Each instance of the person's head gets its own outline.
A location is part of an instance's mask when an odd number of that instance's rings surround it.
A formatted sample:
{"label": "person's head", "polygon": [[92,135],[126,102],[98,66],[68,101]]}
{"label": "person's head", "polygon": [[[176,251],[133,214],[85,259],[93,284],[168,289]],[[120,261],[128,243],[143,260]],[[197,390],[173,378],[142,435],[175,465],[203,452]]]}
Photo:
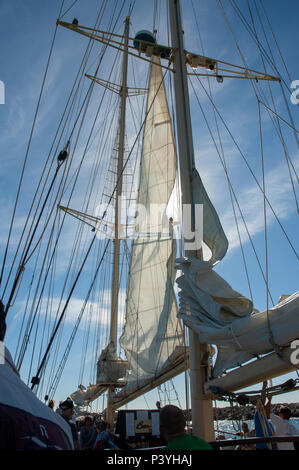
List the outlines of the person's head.
{"label": "person's head", "polygon": [[99,431],[100,432],[101,432],[107,429],[107,422],[103,421],[105,420],[100,420],[97,425],[97,427]]}
{"label": "person's head", "polygon": [[90,428],[92,424],[92,420],[90,416],[86,416],[84,420],[85,427],[89,429]]}
{"label": "person's head", "polygon": [[60,402],[59,408],[61,409],[62,413],[62,415],[68,417],[66,418],[71,418],[74,412],[74,405],[73,401],[69,398],[66,398],[68,399],[61,403]]}
{"label": "person's head", "polygon": [[166,405],[161,409],[160,414],[160,432],[161,436],[165,438],[167,442],[171,441],[175,438],[183,434],[185,429],[186,420],[183,411],[175,405]]}
{"label": "person's head", "polygon": [[280,410],[279,411],[279,417],[283,418],[281,419],[289,420],[291,416],[291,412],[290,408],[289,408],[285,406],[281,406]]}
{"label": "person's head", "polygon": [[55,404],[54,400],[49,400],[48,405],[53,411],[54,409]]}
{"label": "person's head", "polygon": [[249,433],[249,428],[247,422],[243,422],[242,424],[242,428],[243,432],[247,433],[248,431]]}

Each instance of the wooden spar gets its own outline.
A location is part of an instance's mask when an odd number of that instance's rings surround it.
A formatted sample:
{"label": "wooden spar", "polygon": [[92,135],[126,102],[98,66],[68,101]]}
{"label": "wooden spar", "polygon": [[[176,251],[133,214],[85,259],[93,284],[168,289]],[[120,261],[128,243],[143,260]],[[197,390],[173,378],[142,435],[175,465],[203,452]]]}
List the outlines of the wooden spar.
{"label": "wooden spar", "polygon": [[[128,45],[129,27],[130,20],[128,16],[125,21],[125,27],[124,36],[125,40],[122,70],[122,82],[120,92],[121,97],[120,112],[119,135],[118,161],[117,172],[116,206],[115,207],[115,234],[114,239],[113,262],[112,295],[111,310],[110,343],[113,347],[113,352],[116,359],[117,355],[117,333],[118,311],[119,274],[120,250],[120,244],[119,229],[121,218],[121,206],[120,201],[122,190],[122,181],[123,163],[124,151],[125,129],[126,102],[127,92]],[[114,391],[114,386],[110,385],[108,391],[107,420],[112,430],[113,427],[114,419],[114,411],[112,407],[112,394]]]}
{"label": "wooden spar", "polygon": [[219,387],[222,391],[233,392],[255,384],[293,371],[297,368],[290,361],[290,356],[293,350],[289,347],[285,347],[281,352],[283,359],[280,358],[275,352],[249,363],[232,371],[221,377],[210,380],[206,382],[204,388],[206,393],[212,395],[211,392],[210,387]]}
{"label": "wooden spar", "polygon": [[[181,181],[183,209],[191,206],[191,229],[194,233],[195,217],[191,185],[191,181],[192,171],[194,167],[194,155],[191,122],[187,81],[186,56],[184,49],[179,0],[169,0],[170,23],[171,27],[172,45],[174,52],[174,83],[176,100],[176,108],[177,130],[179,150],[180,177]],[[190,378],[192,421],[193,433],[201,437],[206,440],[214,440],[213,414],[212,401],[208,400],[204,394],[204,384],[207,379],[207,365],[203,360],[203,356],[208,357],[207,352],[207,345],[200,344],[197,334],[189,329],[190,363]],[[197,257],[198,253],[194,249],[192,252],[185,250],[185,256]]]}
{"label": "wooden spar", "polygon": [[[187,73],[190,75],[207,76],[211,78],[219,78],[219,71],[223,79],[225,77],[252,80],[264,80],[281,82],[280,78],[251,69],[235,65],[224,61],[203,56],[189,51],[185,51],[188,64],[193,68],[202,68],[210,71],[207,73]],[[117,50],[124,51],[123,45],[120,41],[121,36],[111,32],[107,32],[58,20],[56,24],[74,31],[79,34],[83,35]],[[149,63],[155,63],[155,62],[140,55],[140,51],[144,53],[147,46],[153,47],[153,43],[139,39],[139,49],[138,54],[131,51],[136,49],[131,44],[127,53]],[[173,50],[167,46],[156,44],[153,50],[153,55],[160,57],[162,53],[169,57],[170,63]],[[99,83],[103,85],[105,80],[100,79],[86,75],[90,78],[95,80]],[[174,71],[171,67],[160,64],[162,69]],[[115,91],[114,86],[118,87],[118,85],[112,84],[112,91]],[[223,71],[232,75],[222,75]],[[133,42],[135,38],[127,38]],[[108,89],[112,83],[109,82]],[[222,68],[223,65],[228,68]]]}
{"label": "wooden spar", "polygon": [[112,405],[115,410],[137,398],[152,390],[158,386],[180,374],[189,368],[188,352],[188,348],[184,348],[184,350],[175,360],[173,364],[173,362],[162,371],[158,376],[144,384],[134,390],[128,391],[127,395],[124,396],[114,397],[114,404]]}

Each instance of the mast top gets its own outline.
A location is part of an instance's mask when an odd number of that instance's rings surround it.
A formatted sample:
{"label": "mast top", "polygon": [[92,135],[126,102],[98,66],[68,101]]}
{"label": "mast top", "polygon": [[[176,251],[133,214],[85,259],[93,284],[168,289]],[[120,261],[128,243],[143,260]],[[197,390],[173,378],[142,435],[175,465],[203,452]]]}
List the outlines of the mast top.
{"label": "mast top", "polygon": [[[192,75],[213,77],[222,84],[223,78],[234,78],[273,81],[281,82],[280,78],[251,69],[235,65],[221,60],[208,57],[185,50],[184,51],[185,63],[193,69],[193,72],[188,72],[187,75]],[[136,38],[126,37],[132,43],[128,45],[128,54],[151,63],[150,57],[157,56],[162,59],[166,59],[172,65],[175,61],[175,56],[178,52],[176,48],[163,45],[157,43],[154,35],[150,31],[142,30],[137,33]],[[57,24],[81,34],[101,43],[124,52],[123,35],[103,31],[75,24],[57,20]],[[175,67],[171,68],[161,65],[161,67],[166,68],[176,73]],[[204,69],[202,73],[194,72],[198,69]],[[141,53],[146,55],[148,58],[142,57]]]}

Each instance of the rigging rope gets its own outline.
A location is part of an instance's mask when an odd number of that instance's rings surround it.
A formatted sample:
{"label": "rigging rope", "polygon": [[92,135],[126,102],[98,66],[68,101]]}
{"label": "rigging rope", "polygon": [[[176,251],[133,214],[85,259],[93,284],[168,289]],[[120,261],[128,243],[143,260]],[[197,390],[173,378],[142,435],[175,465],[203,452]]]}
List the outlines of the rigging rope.
{"label": "rigging rope", "polygon": [[[236,5],[235,0],[230,0],[231,3],[237,14],[253,38],[255,42],[258,42],[259,46],[263,52],[267,61],[271,64],[275,71],[279,76],[281,80],[279,84],[280,84],[281,89],[289,117],[293,127],[295,127],[289,105],[285,95],[285,91],[282,85],[286,86],[285,87],[288,91],[289,93],[289,87],[286,82],[283,78],[279,73],[276,66],[271,59],[263,47],[256,38],[252,29],[242,13],[239,7]],[[294,134],[297,145],[298,149],[299,147],[299,140],[297,135],[296,133]]]}
{"label": "rigging rope", "polygon": [[[236,213],[233,197],[230,179],[229,178],[227,165],[221,137],[216,112],[213,106],[213,113],[217,131],[218,138],[221,150],[222,158],[222,162],[227,180],[233,212],[240,246],[242,254],[243,262],[248,285],[251,300],[253,301],[253,297],[246,260],[242,242],[239,227],[239,225]],[[192,1],[193,12],[195,17],[197,28],[199,35],[200,43],[203,55],[205,55],[202,38],[200,32],[199,24],[198,24],[196,12],[194,6],[193,0]],[[207,118],[199,101],[197,94],[195,93],[197,100],[204,118],[209,130],[210,134],[212,135],[212,132],[208,124]],[[208,83],[210,96],[213,101],[211,86],[210,82],[210,78],[208,76]],[[220,160],[221,158],[218,148],[217,148],[215,139],[212,137]],[[192,81],[190,80],[194,92],[195,92]]]}
{"label": "rigging rope", "polygon": [[[217,113],[234,143],[246,165],[258,187],[263,194],[262,188],[253,171],[249,163],[232,134],[225,121],[216,106],[211,99],[207,91],[199,78],[197,77],[198,80],[205,93],[215,109],[216,113]],[[287,234],[282,224],[272,206],[268,198],[266,197],[267,203],[279,225],[283,233],[289,244],[297,259],[299,258],[298,254],[295,248]]]}
{"label": "rigging rope", "polygon": [[[289,123],[276,112],[273,110],[263,102],[264,101],[259,100],[262,105],[279,119],[281,120],[293,130],[294,132],[299,133],[299,130],[298,130]],[[298,180],[298,176],[297,175],[296,170],[292,164],[293,168],[293,170],[296,175],[297,180]],[[292,163],[291,160],[290,159],[290,163]]]}
{"label": "rigging rope", "polygon": [[262,171],[262,176],[263,198],[263,203],[264,225],[264,232],[265,254],[265,263],[266,285],[266,301],[267,321],[268,329],[270,336],[269,340],[275,351],[280,355],[279,348],[277,344],[274,339],[273,331],[271,327],[270,319],[269,314],[269,300],[268,291],[269,281],[268,258],[268,244],[267,221],[267,213],[266,198],[265,175],[264,154],[263,145],[262,128],[260,107],[260,103],[258,101],[258,116],[259,122],[260,144],[261,165]]}
{"label": "rigging rope", "polygon": [[[21,259],[17,275],[14,282],[7,304],[6,303],[5,316],[6,316],[11,305],[17,288],[19,283],[20,278],[25,268],[25,265],[28,261],[38,245],[39,245],[39,241],[36,245],[30,255],[28,254],[34,237],[46,205],[49,197],[52,191],[52,189],[59,171],[61,164],[58,164],[54,175],[48,191],[47,193],[42,207],[36,223],[29,241],[25,252]],[[47,222],[43,231],[44,232],[46,228]]]}
{"label": "rigging rope", "polygon": [[[280,123],[277,118],[277,124],[278,128],[277,132],[280,137],[282,144],[287,165],[290,179],[293,191],[296,206],[297,210],[297,213],[299,213],[299,209],[296,192],[295,190],[294,183],[290,167],[290,159],[287,151],[285,142],[283,138],[282,131],[280,125]],[[248,7],[252,24],[255,36],[258,38],[256,29],[252,12],[248,0],[247,1]],[[276,109],[274,99],[271,88],[270,84],[268,81],[268,86],[273,106],[276,112]],[[263,66],[265,73],[267,72],[265,63],[259,46],[259,49]],[[273,54],[272,53],[271,49],[270,48],[270,53],[274,62]],[[265,36],[265,32],[263,28],[263,30]],[[267,42],[268,46],[270,45]]]}
{"label": "rigging rope", "polygon": [[[22,169],[15,202],[11,221],[9,231],[7,242],[5,250],[4,255],[0,277],[0,285],[1,285],[7,257],[8,249],[10,242],[11,235],[14,223],[15,216],[20,194],[21,189],[25,170],[28,158],[29,152],[34,131],[36,122],[41,100],[43,93],[46,80],[50,63],[51,58],[54,46],[58,25],[56,25],[52,41],[44,75],[39,96],[37,105],[30,134],[23,165]],[[65,0],[62,1],[58,17],[60,17],[63,7]]]}
{"label": "rigging rope", "polygon": [[[263,191],[264,199],[264,204],[266,200],[266,198],[265,191],[264,193]],[[268,292],[268,285],[267,287],[267,294]],[[79,113],[80,115],[81,110]],[[130,157],[129,155],[128,160]],[[214,111],[215,113],[215,108]],[[75,3],[75,2],[74,1],[74,3]],[[134,3],[135,3],[135,2],[134,1]],[[260,103],[260,102],[259,101],[259,103]],[[79,120],[79,117],[78,118]],[[77,121],[76,120],[76,122],[77,122]],[[74,128],[73,127],[73,129],[74,129]],[[221,145],[221,147],[222,147],[222,146]],[[131,149],[131,151],[132,151],[132,150]],[[88,206],[88,203],[87,204]],[[268,308],[267,309],[268,311]],[[37,330],[36,331],[37,333]],[[87,341],[87,340],[86,339],[86,341]],[[48,362],[48,359],[47,360]]]}
{"label": "rigging rope", "polygon": [[[56,248],[59,238],[63,225],[65,219],[66,213],[61,224],[59,233],[56,241],[55,247]],[[25,349],[23,351],[23,358],[26,348],[26,344],[27,346],[29,339],[29,335],[26,339]],[[85,110],[80,127],[80,129],[82,129],[82,125],[83,123],[84,117],[86,114],[86,110]],[[73,189],[69,198],[69,202],[70,201],[77,179],[76,177],[76,179],[73,188]],[[47,274],[45,278],[44,287],[47,280],[48,274]],[[83,156],[81,160],[81,165],[85,155],[84,153]],[[36,318],[37,310],[33,320],[34,323],[35,316]],[[78,76],[78,75],[80,71],[80,68],[76,78],[77,80]],[[89,95],[90,89],[88,90],[87,96]],[[31,332],[33,325],[33,323],[32,324],[30,330]],[[75,149],[78,141],[78,138],[77,136],[77,141],[75,147]],[[99,20],[100,16],[98,16],[97,23]],[[75,126],[78,121],[78,118],[75,123]],[[55,248],[54,250],[53,254],[55,253]],[[52,256],[51,260],[51,262],[53,258]],[[89,43],[90,45],[90,40]],[[86,58],[86,53],[85,56]],[[83,76],[83,71],[82,74]]]}
{"label": "rigging rope", "polygon": [[[20,239],[12,264],[2,296],[3,298],[6,291],[15,262],[29,221],[38,192],[45,174],[46,168],[50,158],[56,140],[58,136],[59,130],[61,127],[72,97],[75,87],[81,73],[81,77],[78,86],[80,86],[81,80],[83,76],[84,64],[90,54],[93,44],[92,40],[90,39],[83,58],[78,71],[71,91],[68,98],[67,103],[64,110],[50,149],[46,162],[43,169],[42,174],[31,205]],[[76,93],[75,93],[66,118],[65,123],[60,136],[54,155],[56,155],[69,117],[71,112],[72,111],[76,96]],[[43,194],[54,160],[53,161],[48,171],[48,174],[43,184],[43,188],[37,205],[35,214],[32,223],[33,225]],[[96,22],[100,21],[100,12]],[[29,232],[26,244],[31,233]]]}
{"label": "rigging rope", "polygon": [[[85,150],[84,154],[85,154],[87,150],[90,137],[89,137]],[[93,131],[94,125],[93,125],[90,135],[91,136]],[[95,125],[96,120],[95,118],[94,123]],[[97,119],[98,114],[98,112],[96,117]],[[82,159],[81,162],[80,167],[82,163]],[[98,111],[99,113],[99,108]]]}
{"label": "rigging rope", "polygon": [[[75,122],[75,125],[73,126],[73,130],[70,134],[71,137],[74,131],[74,129],[78,121],[78,119],[80,115],[83,108],[84,107],[81,107],[81,111],[78,114],[78,116]],[[53,253],[54,254],[55,252],[55,248]],[[51,265],[51,264],[50,262],[49,269]],[[47,279],[47,275],[45,280],[46,281]],[[33,322],[31,325],[32,328],[33,324]],[[53,258],[52,256],[51,260],[51,262]],[[55,243],[55,247],[57,246]],[[62,228],[62,224],[61,227],[59,228]],[[45,287],[45,282],[44,285]],[[37,309],[36,312],[37,314]],[[34,323],[34,318],[33,321]],[[60,232],[59,233],[60,235]],[[37,333],[37,330],[36,331]]]}
{"label": "rigging rope", "polygon": [[[272,27],[268,16],[263,4],[263,2],[264,1],[260,0],[260,3],[264,13],[265,17],[267,21],[272,35],[276,45],[283,64],[285,69],[288,76],[289,81],[291,81],[291,77],[287,67],[278,43]],[[258,16],[260,16],[259,14],[257,5],[256,0],[254,0],[254,2]]]}
{"label": "rigging rope", "polygon": [[[221,0],[217,0],[227,25],[235,43],[238,51],[245,67],[248,68],[244,57],[242,54],[233,31],[226,14],[223,6]],[[261,43],[260,43],[258,39],[255,35],[247,21],[242,14],[239,9],[235,4],[234,7],[245,26],[251,30],[250,33],[257,44],[260,52],[260,54],[264,56],[264,52],[267,54]],[[282,83],[280,81],[279,85],[281,89],[288,114],[293,128],[295,128],[294,122],[290,110],[289,105],[287,101]],[[273,63],[272,66],[274,67],[275,71],[279,76],[283,82],[284,85],[288,88],[282,77],[281,77],[273,59]],[[253,81],[250,81],[255,91],[256,97],[258,100],[258,92],[256,86]],[[295,140],[299,149],[299,140],[296,132],[294,131]],[[273,58],[272,51],[271,53]],[[229,0],[232,2],[233,0]]]}
{"label": "rigging rope", "polygon": [[45,353],[41,362],[38,368],[36,375],[33,379],[31,389],[33,390],[35,386],[39,384],[39,376],[44,366],[49,352],[56,335],[59,327],[64,317],[67,308],[74,290],[81,274],[88,258],[92,247],[94,242],[96,238],[96,235],[94,235],[80,268],[80,269],[76,277],[69,294],[62,312],[60,316],[59,320],[53,332]]}
{"label": "rigging rope", "polygon": [[78,1],[79,0],[74,0],[73,2],[67,10],[61,15],[60,19],[62,19],[73,7]]}
{"label": "rigging rope", "polygon": [[[270,425],[267,418],[264,406],[260,398],[257,401],[256,407],[259,418],[262,428],[264,437],[269,437],[269,433]],[[271,444],[267,444],[268,449],[273,449],[273,445],[270,443]],[[275,436],[275,432],[271,425],[272,431],[271,430],[273,437]]]}
{"label": "rigging rope", "polygon": [[97,266],[91,283],[80,312],[67,345],[63,356],[58,367],[56,374],[48,390],[49,396],[54,396],[56,390],[62,374],[66,363],[74,340],[81,321],[83,315],[90,296],[95,284],[100,268],[102,264],[111,239],[108,239],[101,258]]}
{"label": "rigging rope", "polygon": [[[224,160],[221,156],[217,145],[203,109],[195,89],[193,85],[192,81],[190,81],[192,87],[198,103],[204,118],[211,137],[216,150],[220,161],[222,165],[226,176],[230,194],[234,197],[241,217],[248,237],[260,270],[263,278],[266,284],[266,279],[254,244],[247,224],[242,210],[228,173],[228,170]],[[249,289],[252,299],[252,294],[247,267],[247,264],[245,260],[245,254],[244,256],[243,246],[240,235],[239,236],[239,242],[241,247],[247,280],[249,284]],[[274,301],[272,297],[271,292],[269,292],[270,298],[274,306]],[[235,210],[233,205],[234,216],[236,220],[236,216]],[[238,231],[239,235],[238,222],[236,221]],[[211,101],[213,99],[210,97]]]}

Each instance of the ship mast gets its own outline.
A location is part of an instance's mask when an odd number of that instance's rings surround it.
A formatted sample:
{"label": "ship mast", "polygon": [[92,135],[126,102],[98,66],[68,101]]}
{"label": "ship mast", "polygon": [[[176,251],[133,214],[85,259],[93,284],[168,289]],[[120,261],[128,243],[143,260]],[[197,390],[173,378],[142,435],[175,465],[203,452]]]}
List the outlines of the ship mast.
{"label": "ship mast", "polygon": [[[179,0],[169,0],[170,23],[171,27],[172,45],[174,52],[174,85],[175,91],[177,130],[179,154],[179,165],[181,185],[183,209],[191,206],[191,228],[193,233],[195,233],[195,211],[191,185],[192,171],[194,167],[194,154],[190,111],[187,80],[186,59],[183,42],[183,36]],[[207,380],[207,373],[208,367],[207,360],[203,358],[208,358],[207,345],[200,344],[197,334],[189,328],[189,345],[191,404],[193,433],[209,441],[214,439],[212,401],[206,398],[204,391],[204,385]],[[183,254],[187,257],[197,257],[202,258],[202,252],[195,249],[193,251],[185,250]],[[184,242],[188,241],[184,237]]]}
{"label": "ship mast", "polygon": [[[121,87],[119,93],[121,98],[120,107],[119,137],[118,144],[117,184],[116,191],[115,218],[115,224],[113,248],[113,265],[112,288],[111,314],[110,335],[110,344],[112,356],[111,359],[117,359],[117,335],[118,313],[119,279],[120,257],[120,233],[121,211],[122,178],[124,154],[125,134],[126,101],[127,95],[127,79],[128,57],[128,43],[130,18],[126,16],[124,35],[124,49],[122,69],[122,78]],[[108,389],[107,420],[112,429],[113,426],[114,416],[114,412],[112,408],[112,394],[114,390],[114,386],[110,385]]]}

